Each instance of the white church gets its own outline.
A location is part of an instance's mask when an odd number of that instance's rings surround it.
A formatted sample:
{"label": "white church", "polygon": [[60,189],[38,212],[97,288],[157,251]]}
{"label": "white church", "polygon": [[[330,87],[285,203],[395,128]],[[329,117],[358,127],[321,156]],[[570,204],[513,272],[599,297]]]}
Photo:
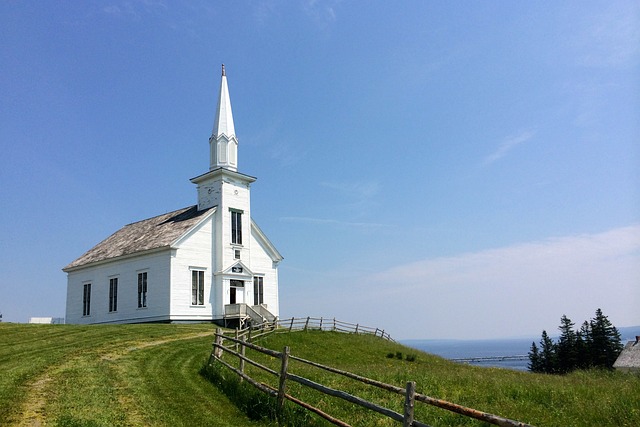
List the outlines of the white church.
{"label": "white church", "polygon": [[244,324],[248,320],[255,322],[272,321],[279,316],[278,265],[284,258],[252,219],[250,205],[250,186],[257,178],[238,172],[238,141],[236,137],[226,76],[223,65],[221,86],[210,144],[210,166],[208,172],[191,179],[197,187],[197,204],[175,211],[126,225],[62,269],[67,275],[66,322],[84,324],[163,322],[207,322]]}

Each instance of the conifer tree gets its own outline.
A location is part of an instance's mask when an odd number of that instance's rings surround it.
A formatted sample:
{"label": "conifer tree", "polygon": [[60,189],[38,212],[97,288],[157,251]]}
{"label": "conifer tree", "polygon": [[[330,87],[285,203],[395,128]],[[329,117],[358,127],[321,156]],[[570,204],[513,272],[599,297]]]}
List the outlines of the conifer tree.
{"label": "conifer tree", "polygon": [[542,372],[541,357],[537,346],[535,342],[532,343],[530,350],[528,354],[529,360],[528,369],[532,372],[538,372],[536,373]]}
{"label": "conifer tree", "polygon": [[557,366],[556,347],[551,338],[547,334],[546,330],[543,330],[541,339],[540,344],[540,362],[541,372],[548,373],[555,373],[557,370]]}
{"label": "conifer tree", "polygon": [[529,370],[533,372],[552,373],[566,373],[576,369],[587,369],[595,367],[611,369],[613,365],[623,348],[619,331],[612,324],[603,313],[601,309],[597,309],[595,317],[588,322],[586,321],[582,324],[580,330],[574,332],[574,324],[566,315],[562,316],[559,328],[561,333],[557,344],[547,335],[547,332],[543,330],[539,347],[533,342],[529,353]]}
{"label": "conifer tree", "polygon": [[602,310],[598,308],[594,319],[590,321],[592,339],[591,352],[591,356],[593,367],[612,368],[613,364],[622,350],[623,346],[621,342],[621,337],[619,332],[602,312]]}
{"label": "conifer tree", "polygon": [[577,333],[577,341],[576,345],[578,358],[577,367],[580,369],[589,369],[592,365],[592,355],[591,357],[592,340],[590,323],[588,321],[584,321],[580,329]]}
{"label": "conifer tree", "polygon": [[561,319],[561,325],[558,327],[561,333],[556,347],[557,361],[557,371],[560,373],[567,373],[577,368],[578,362],[577,335],[573,328],[574,328],[574,323],[564,314]]}

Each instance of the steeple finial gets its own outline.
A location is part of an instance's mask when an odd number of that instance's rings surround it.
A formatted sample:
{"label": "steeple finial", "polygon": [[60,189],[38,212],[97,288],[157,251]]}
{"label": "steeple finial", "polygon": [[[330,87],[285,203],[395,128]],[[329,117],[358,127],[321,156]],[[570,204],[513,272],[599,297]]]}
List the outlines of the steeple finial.
{"label": "steeple finial", "polygon": [[225,67],[223,63],[222,65],[222,76],[226,76],[225,69]]}

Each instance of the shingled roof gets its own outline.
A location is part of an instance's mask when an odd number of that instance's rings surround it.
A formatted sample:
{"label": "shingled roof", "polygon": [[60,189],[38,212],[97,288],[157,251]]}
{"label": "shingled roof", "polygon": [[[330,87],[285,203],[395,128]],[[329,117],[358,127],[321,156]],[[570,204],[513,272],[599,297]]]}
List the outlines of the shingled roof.
{"label": "shingled roof", "polygon": [[198,210],[196,205],[185,208],[147,219],[126,225],[88,251],[80,257],[63,268],[65,272],[82,266],[136,253],[164,247],[169,247],[172,243],[200,221],[205,213],[211,209]]}
{"label": "shingled roof", "polygon": [[640,336],[637,336],[635,341],[629,341],[624,348],[615,362],[613,367],[618,370],[623,371],[640,372]]}

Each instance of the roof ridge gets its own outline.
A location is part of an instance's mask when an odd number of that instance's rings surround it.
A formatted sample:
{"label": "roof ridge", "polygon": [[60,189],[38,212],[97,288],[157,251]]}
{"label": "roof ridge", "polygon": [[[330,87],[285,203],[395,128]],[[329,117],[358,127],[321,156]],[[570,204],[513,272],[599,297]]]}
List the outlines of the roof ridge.
{"label": "roof ridge", "polygon": [[163,214],[156,215],[145,219],[143,219],[126,224],[123,226],[121,228],[147,221],[171,214],[177,214],[185,212],[193,208],[198,206],[196,205],[192,205],[187,207],[182,208],[172,211],[167,212]]}

